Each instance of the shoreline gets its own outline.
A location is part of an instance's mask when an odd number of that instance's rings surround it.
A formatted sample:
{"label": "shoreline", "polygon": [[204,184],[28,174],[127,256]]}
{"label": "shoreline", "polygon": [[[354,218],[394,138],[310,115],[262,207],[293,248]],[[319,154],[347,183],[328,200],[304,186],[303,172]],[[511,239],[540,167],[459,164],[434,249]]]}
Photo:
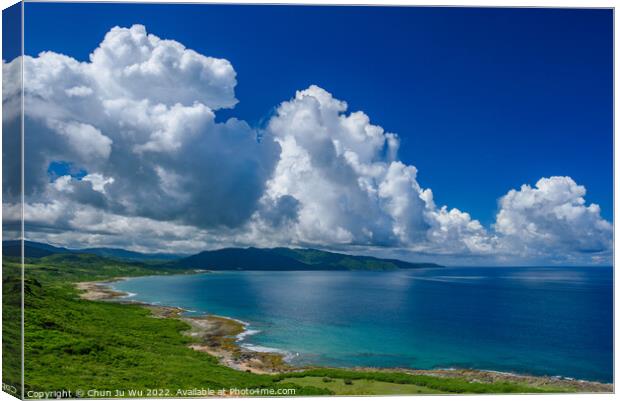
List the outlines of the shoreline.
{"label": "shoreline", "polygon": [[[103,281],[94,281],[74,283],[77,289],[83,291],[79,295],[81,299],[93,301],[108,301],[142,306],[151,311],[154,318],[171,318],[181,320],[191,327],[182,334],[197,339],[196,343],[190,343],[188,347],[199,352],[204,352],[218,359],[219,363],[235,370],[268,375],[296,372],[319,368],[334,368],[326,366],[297,367],[286,363],[286,353],[257,351],[245,348],[238,342],[247,335],[249,323],[230,317],[207,314],[196,316],[183,316],[189,311],[183,308],[129,300],[135,294],[115,290],[111,287],[112,283],[129,279],[131,277],[117,277]],[[557,376],[537,376],[517,373],[489,370],[458,368],[442,368],[428,369],[394,368],[353,367],[344,369],[354,371],[369,372],[376,371],[405,373],[415,375],[465,379],[471,382],[491,383],[509,380],[514,383],[534,385],[546,385],[571,388],[578,392],[605,392],[610,393],[614,391],[614,384]]]}
{"label": "shoreline", "polygon": [[110,285],[115,282],[128,279],[128,277],[119,277],[104,281],[92,281],[75,283],[76,288],[82,291],[79,298],[91,301],[106,301],[124,304],[141,306],[149,310],[155,318],[172,318],[180,320],[188,324],[191,328],[182,334],[197,340],[187,346],[191,349],[209,354],[217,358],[221,364],[236,370],[260,374],[276,374],[302,370],[285,363],[285,354],[274,352],[259,352],[241,346],[238,342],[246,336],[248,323],[231,317],[208,314],[197,316],[184,316],[184,313],[192,312],[181,307],[162,305],[131,300],[132,293],[114,290]]}

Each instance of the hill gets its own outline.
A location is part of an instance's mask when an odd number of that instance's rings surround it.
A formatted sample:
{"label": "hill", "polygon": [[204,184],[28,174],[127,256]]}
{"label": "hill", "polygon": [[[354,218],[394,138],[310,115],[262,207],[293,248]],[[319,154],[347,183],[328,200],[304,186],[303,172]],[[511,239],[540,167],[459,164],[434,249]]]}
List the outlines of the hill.
{"label": "hill", "polygon": [[359,256],[323,251],[315,249],[266,248],[228,248],[204,252],[173,262],[180,267],[187,268],[196,268],[214,270],[267,270],[271,271],[318,270],[388,270],[442,267],[434,263],[412,263],[394,259],[383,259],[366,256]]}
{"label": "hill", "polygon": [[[25,256],[29,258],[40,258],[57,254],[90,254],[108,258],[129,261],[168,261],[181,258],[186,255],[182,255],[163,253],[141,253],[118,248],[99,248],[71,249],[53,246],[48,244],[30,241],[24,241]],[[20,241],[13,240],[3,241],[3,256],[20,257],[21,247]]]}
{"label": "hill", "polygon": [[[187,257],[181,255],[161,253],[141,253],[118,248],[100,248],[70,249],[37,242],[25,241],[24,246],[26,258],[44,258],[56,255],[62,255],[62,259],[70,262],[73,255],[91,255],[128,262],[160,262],[162,267],[176,269],[242,270],[292,271],[299,270],[388,270],[442,267],[434,263],[414,263],[393,259],[384,259],[367,256],[358,256],[312,249],[274,248],[227,248],[210,251],[206,251]],[[16,257],[20,255],[21,245],[19,241],[3,241],[3,255]]]}
{"label": "hill", "polygon": [[[68,248],[57,247],[47,244],[28,241],[24,241],[25,256],[31,258],[40,258],[56,254],[72,253]],[[3,256],[8,257],[19,257],[21,254],[21,242],[17,240],[10,240],[6,241],[3,241]]]}
{"label": "hill", "polygon": [[143,260],[156,260],[160,261],[169,260],[176,260],[187,255],[164,253],[143,253],[117,248],[87,248],[76,250],[74,252],[94,254],[100,256],[119,259],[140,261]]}

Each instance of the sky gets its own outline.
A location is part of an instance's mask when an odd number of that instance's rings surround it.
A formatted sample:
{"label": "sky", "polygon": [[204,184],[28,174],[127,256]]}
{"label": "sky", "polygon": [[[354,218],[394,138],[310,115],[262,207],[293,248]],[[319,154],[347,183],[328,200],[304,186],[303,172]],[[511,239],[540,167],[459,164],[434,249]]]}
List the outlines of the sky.
{"label": "sky", "polygon": [[[61,86],[72,101],[82,96],[98,96],[107,111],[77,120],[82,105],[57,98],[54,103],[68,102],[55,122],[33,117],[33,132],[51,132],[83,145],[86,136],[98,142],[98,150],[80,156],[85,160],[98,156],[127,163],[127,168],[112,169],[104,163],[87,163],[67,154],[43,162],[37,173],[50,185],[92,183],[91,192],[110,198],[117,187],[114,206],[109,199],[89,200],[85,204],[124,218],[142,218],[200,228],[203,242],[177,244],[186,252],[213,245],[213,235],[225,245],[249,243],[309,245],[416,258],[469,258],[473,264],[484,258],[492,263],[606,263],[610,261],[613,199],[613,115],[612,10],[353,7],[26,3],[25,52],[43,67],[67,63],[66,70],[52,79],[33,67],[32,83]],[[189,142],[171,137],[173,128],[127,128],[131,120],[113,128],[104,117],[119,113],[119,100],[162,104],[186,133],[206,124],[222,135],[213,143],[239,152],[231,166],[237,185],[211,196],[221,177],[208,182],[210,174],[202,172],[202,181],[188,202],[190,219],[181,218],[173,211],[141,205],[145,198],[130,199],[119,187],[131,188],[129,175],[138,176],[146,165],[153,169],[141,180],[158,180],[157,190],[170,194],[179,182],[199,179],[186,169],[221,168],[221,148],[209,165],[163,159],[161,151],[183,152]],[[218,73],[211,64],[202,67],[216,74],[204,82],[190,71],[178,71],[163,59],[157,59],[170,73],[180,73],[176,82],[148,81],[148,71],[136,79],[120,82],[117,73],[128,66],[154,60],[155,49],[138,62],[122,51],[124,37],[109,43],[118,54],[93,60],[91,55],[114,26],[129,28],[137,24],[145,28],[130,35],[134,43],[141,34],[174,40],[203,57],[224,61],[228,70]],[[126,143],[123,131],[152,130],[151,141]],[[224,198],[238,206],[235,213],[213,216]],[[308,155],[313,174],[296,171],[292,162]],[[55,195],[37,199],[46,189],[33,188],[33,204],[49,203]],[[39,54],[47,51],[68,56],[72,60],[44,60]],[[134,241],[132,248],[149,250],[162,244]],[[361,144],[354,141],[354,124],[368,136]],[[242,131],[260,141],[231,140]],[[49,241],[79,241],[50,233]],[[94,79],[102,86],[94,95],[88,83]],[[143,111],[156,124],[158,111]],[[314,192],[293,183],[305,179]],[[122,144],[133,147],[133,152],[116,152]],[[93,234],[88,241],[115,241]],[[397,134],[397,145],[390,146],[391,133]],[[366,227],[358,222],[366,218],[375,220]],[[115,128],[120,139],[105,131]],[[161,153],[147,162],[144,155]],[[137,84],[157,86],[150,91]],[[49,109],[33,101],[33,108]],[[94,187],[110,189],[107,195]]]}

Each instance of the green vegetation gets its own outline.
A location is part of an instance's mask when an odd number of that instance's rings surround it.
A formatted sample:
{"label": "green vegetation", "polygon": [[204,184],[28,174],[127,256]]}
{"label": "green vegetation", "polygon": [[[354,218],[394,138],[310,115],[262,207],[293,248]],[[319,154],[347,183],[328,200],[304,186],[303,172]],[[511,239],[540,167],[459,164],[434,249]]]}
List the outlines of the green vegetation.
{"label": "green vegetation", "polygon": [[[25,397],[33,397],[31,391],[85,390],[98,389],[98,393],[80,395],[107,398],[117,396],[116,390],[123,390],[122,396],[168,396],[173,397],[190,396],[192,389],[260,389],[272,391],[295,388],[295,395],[348,394],[487,393],[519,392],[526,393],[563,390],[558,388],[505,382],[483,383],[464,379],[381,371],[358,371],[338,369],[318,369],[273,375],[262,375],[239,371],[220,365],[214,356],[188,348],[193,339],[183,334],[191,327],[180,319],[155,317],[146,307],[103,301],[88,301],[80,298],[74,282],[104,280],[119,276],[129,276],[180,273],[179,269],[157,264],[123,262],[94,255],[54,254],[48,256],[28,259],[26,265],[25,298]],[[9,319],[19,319],[19,282],[20,267],[17,259],[6,257],[3,264],[4,316]],[[5,340],[19,338],[19,327],[4,324],[4,352],[13,352],[17,343]],[[19,366],[5,365],[3,380],[10,383],[18,383]],[[156,395],[152,389],[162,389]],[[130,394],[129,390],[142,392]],[[113,391],[103,395],[101,391]]]}
{"label": "green vegetation", "polygon": [[[91,255],[72,255],[55,255],[29,260],[26,266],[25,355],[25,388],[27,397],[29,391],[88,390],[142,390],[144,397],[151,389],[163,389],[163,395],[178,396],[177,389],[190,390],[196,388],[206,388],[214,390],[236,388],[264,389],[295,388],[298,395],[331,394],[326,390],[297,385],[275,383],[270,376],[241,372],[219,365],[217,359],[207,354],[189,349],[191,338],[180,334],[189,329],[189,325],[179,320],[155,318],[147,308],[136,305],[81,300],[72,282],[88,280],[102,280],[121,275],[169,274],[165,269],[136,263],[124,263]],[[4,265],[5,271],[19,271],[17,261],[6,258]]]}
{"label": "green vegetation", "polygon": [[214,270],[282,270],[286,271],[299,270],[385,270],[408,269],[431,267],[441,267],[433,263],[411,263],[393,259],[382,259],[365,256],[358,256],[329,252],[313,249],[269,248],[227,248],[218,250],[202,252],[169,264],[189,268],[198,268]]}
{"label": "green vegetation", "polygon": [[[182,256],[174,254],[158,253],[147,254],[116,248],[91,248],[75,250],[62,247],[58,247],[43,243],[28,241],[24,241],[24,246],[25,256],[29,258],[38,258],[55,254],[91,254],[128,261],[161,261],[178,259]],[[16,257],[21,256],[22,249],[22,245],[21,241],[15,240],[8,240],[2,242],[3,248],[3,256]]]}
{"label": "green vegetation", "polygon": [[44,283],[55,285],[59,283],[67,283],[85,281],[99,281],[122,276],[124,277],[167,274],[178,274],[183,272],[176,269],[166,267],[158,263],[138,262],[126,262],[90,254],[55,254],[39,258],[26,258],[26,278],[32,278]]}
{"label": "green vegetation", "polygon": [[[402,385],[416,393],[529,393],[562,392],[568,390],[559,387],[541,386],[535,386],[509,382],[496,382],[490,383],[474,382],[459,378],[454,378],[425,375],[417,375],[401,372],[365,371],[338,369],[314,369],[301,372],[283,373],[278,376],[278,380],[299,385],[307,384],[327,388],[339,394],[347,394],[355,388],[363,388],[366,394],[402,394],[397,386]],[[389,393],[381,392],[390,389]]]}
{"label": "green vegetation", "polygon": [[442,393],[439,391],[425,387],[409,384],[401,384],[379,381],[365,379],[357,380],[348,380],[313,377],[309,377],[285,379],[280,383],[288,383],[327,389],[338,395],[398,395],[427,394]]}
{"label": "green vegetation", "polygon": [[[24,241],[25,256],[30,259],[42,258],[53,255],[80,255],[89,254],[124,262],[141,262],[164,265],[168,269],[182,269],[186,268],[218,270],[281,270],[286,271],[303,270],[386,270],[442,267],[433,263],[412,263],[394,259],[383,259],[366,256],[357,256],[311,249],[273,248],[227,248],[210,251],[206,251],[187,257],[174,254],[158,253],[146,254],[115,248],[91,248],[74,250],[31,241]],[[21,241],[3,241],[3,256],[14,257],[21,255]]]}
{"label": "green vegetation", "polygon": [[3,286],[2,309],[2,368],[2,380],[5,385],[5,391],[19,397],[21,390],[21,301],[21,266],[17,263],[12,263],[5,261],[3,265]]}

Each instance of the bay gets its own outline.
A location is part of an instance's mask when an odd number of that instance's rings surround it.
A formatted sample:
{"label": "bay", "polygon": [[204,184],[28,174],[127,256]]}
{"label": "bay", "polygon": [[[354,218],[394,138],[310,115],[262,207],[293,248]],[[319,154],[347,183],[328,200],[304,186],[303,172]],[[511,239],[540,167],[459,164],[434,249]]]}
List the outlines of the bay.
{"label": "bay", "polygon": [[113,283],[115,289],[132,293],[133,300],[185,308],[192,314],[212,314],[236,318],[249,323],[247,335],[241,340],[243,346],[258,350],[275,350],[286,354],[288,362],[295,365],[394,367],[429,369],[436,368],[471,368],[612,382],[613,363],[613,271],[611,267],[452,267],[381,272],[353,271],[272,272],[256,271],[221,272],[187,275],[137,277]]}

